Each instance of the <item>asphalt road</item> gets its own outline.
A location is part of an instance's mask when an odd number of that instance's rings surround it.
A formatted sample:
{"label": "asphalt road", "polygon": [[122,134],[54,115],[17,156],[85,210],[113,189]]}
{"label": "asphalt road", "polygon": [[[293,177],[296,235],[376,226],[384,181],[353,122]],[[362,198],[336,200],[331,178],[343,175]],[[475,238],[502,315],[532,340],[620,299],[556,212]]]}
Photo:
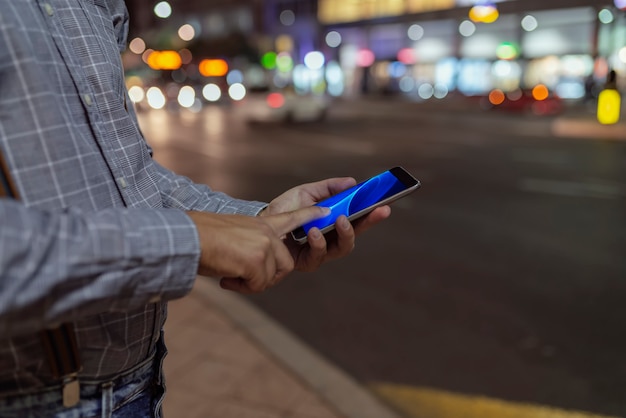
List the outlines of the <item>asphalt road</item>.
{"label": "asphalt road", "polygon": [[[478,109],[373,101],[337,103],[325,124],[247,126],[227,107],[207,108],[201,114],[153,112],[143,113],[139,120],[159,162],[179,173],[241,198],[267,201],[293,185],[328,177],[350,175],[360,180],[396,165],[404,166],[423,182],[421,190],[394,204],[392,218],[361,238],[352,257],[329,264],[314,274],[297,274],[276,288],[250,299],[306,342],[366,385],[392,384],[616,416],[626,416],[626,216],[626,142],[599,129],[583,111],[565,120],[483,112]],[[556,124],[572,127],[565,136],[554,135]],[[578,128],[588,118],[590,129]]]}

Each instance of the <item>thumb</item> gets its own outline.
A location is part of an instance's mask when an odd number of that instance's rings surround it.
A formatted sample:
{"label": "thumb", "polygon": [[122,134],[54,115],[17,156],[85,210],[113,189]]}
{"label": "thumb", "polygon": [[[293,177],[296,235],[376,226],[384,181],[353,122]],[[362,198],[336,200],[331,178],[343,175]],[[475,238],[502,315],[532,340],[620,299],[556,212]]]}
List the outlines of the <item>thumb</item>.
{"label": "thumb", "polygon": [[329,215],[331,212],[329,208],[317,206],[310,206],[293,211],[265,217],[264,219],[280,237],[289,233],[298,227],[303,225],[309,222]]}

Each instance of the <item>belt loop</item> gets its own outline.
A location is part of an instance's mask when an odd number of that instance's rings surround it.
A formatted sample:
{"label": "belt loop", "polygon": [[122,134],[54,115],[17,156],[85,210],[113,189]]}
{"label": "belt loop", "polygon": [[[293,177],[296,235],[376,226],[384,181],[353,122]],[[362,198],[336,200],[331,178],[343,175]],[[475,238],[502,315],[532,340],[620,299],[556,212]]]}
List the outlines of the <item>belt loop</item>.
{"label": "belt loop", "polygon": [[62,392],[63,404],[65,408],[71,408],[77,405],[80,401],[80,383],[78,379],[78,375],[74,373],[63,378],[62,388]]}
{"label": "belt loop", "polygon": [[102,418],[111,418],[113,409],[113,382],[107,382],[101,385],[102,391]]}

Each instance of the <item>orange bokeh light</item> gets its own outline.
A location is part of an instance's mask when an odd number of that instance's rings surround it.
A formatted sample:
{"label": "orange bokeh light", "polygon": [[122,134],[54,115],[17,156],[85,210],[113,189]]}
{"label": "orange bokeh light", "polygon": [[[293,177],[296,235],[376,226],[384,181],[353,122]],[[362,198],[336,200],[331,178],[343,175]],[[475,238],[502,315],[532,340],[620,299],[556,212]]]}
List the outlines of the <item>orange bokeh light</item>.
{"label": "orange bokeh light", "polygon": [[489,99],[490,103],[497,106],[503,103],[506,97],[503,91],[499,89],[496,89],[491,91],[489,95]]}
{"label": "orange bokeh light", "polygon": [[147,64],[154,70],[175,70],[179,69],[182,65],[182,61],[181,57],[178,52],[174,51],[169,51],[153,51],[149,53],[146,60]]}
{"label": "orange bokeh light", "polygon": [[219,77],[224,76],[228,74],[229,68],[228,64],[225,60],[221,59],[205,59],[200,62],[199,66],[199,70],[200,74],[206,77]]}
{"label": "orange bokeh light", "polygon": [[532,91],[533,98],[538,101],[542,101],[547,99],[549,96],[549,92],[548,88],[544,85],[542,84],[538,84],[540,85],[535,86]]}

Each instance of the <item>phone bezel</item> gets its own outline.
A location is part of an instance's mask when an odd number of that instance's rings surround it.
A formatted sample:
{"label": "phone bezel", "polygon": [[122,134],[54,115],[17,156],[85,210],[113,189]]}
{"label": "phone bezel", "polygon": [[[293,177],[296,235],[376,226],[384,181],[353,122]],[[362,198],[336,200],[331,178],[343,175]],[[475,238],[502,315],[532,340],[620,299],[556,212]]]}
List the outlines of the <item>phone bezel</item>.
{"label": "phone bezel", "polygon": [[[398,180],[405,188],[401,191],[361,210],[347,217],[349,221],[353,221],[369,213],[378,207],[389,204],[398,199],[405,196],[419,188],[421,185],[420,181],[413,176],[401,166],[397,166],[371,177],[372,178],[388,172],[395,176]],[[303,244],[307,242],[307,235],[303,227],[300,227],[291,232],[292,238],[298,243]],[[324,234],[336,228],[334,223],[320,230]],[[369,180],[367,179],[350,188],[357,188]],[[324,203],[322,201],[317,204]]]}

